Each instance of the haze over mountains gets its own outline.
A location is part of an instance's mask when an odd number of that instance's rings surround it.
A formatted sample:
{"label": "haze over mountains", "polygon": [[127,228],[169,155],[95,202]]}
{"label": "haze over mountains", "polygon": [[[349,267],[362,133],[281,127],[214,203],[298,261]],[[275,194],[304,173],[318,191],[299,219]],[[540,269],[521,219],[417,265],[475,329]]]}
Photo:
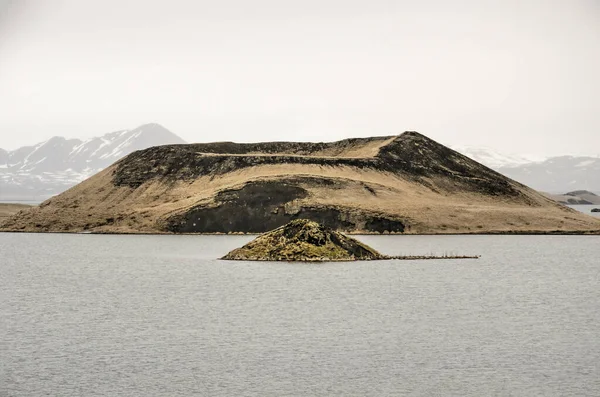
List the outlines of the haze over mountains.
{"label": "haze over mountains", "polygon": [[[121,158],[134,151],[160,145],[186,143],[182,139],[159,124],[146,124],[134,129],[117,131],[84,141],[77,139],[66,139],[62,137],[54,137],[37,145],[24,147],[11,151],[0,149],[0,200],[30,200],[39,201],[62,192],[107,167]],[[585,190],[600,192],[600,158],[581,156],[565,156],[545,158],[500,153],[492,149],[454,146],[455,150],[505,175],[537,190],[556,194],[560,194],[575,190]]]}
{"label": "haze over mountains", "polygon": [[600,157],[582,156],[559,156],[544,158],[537,156],[509,155],[487,148],[459,147],[452,148],[475,160],[505,175],[537,190],[555,194],[562,194],[576,190],[584,190],[600,192]]}
{"label": "haze over mountains", "polygon": [[541,191],[552,193],[564,193],[576,190],[585,190],[595,192],[600,192],[600,158],[581,156],[562,156],[550,158],[544,161],[518,165],[499,167],[496,170],[509,177],[534,188]]}
{"label": "haze over mountains", "polygon": [[452,149],[457,151],[493,169],[496,169],[504,167],[514,167],[546,160],[544,157],[529,155],[523,155],[503,153],[497,150],[487,147],[459,146],[452,146]]}

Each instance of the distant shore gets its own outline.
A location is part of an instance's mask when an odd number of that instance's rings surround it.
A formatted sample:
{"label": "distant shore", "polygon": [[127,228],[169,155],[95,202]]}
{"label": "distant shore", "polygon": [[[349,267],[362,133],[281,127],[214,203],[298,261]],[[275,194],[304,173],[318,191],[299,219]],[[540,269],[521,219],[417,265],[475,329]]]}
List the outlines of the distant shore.
{"label": "distant shore", "polygon": [[[388,233],[358,232],[342,232],[347,235],[358,236],[472,236],[495,235],[532,236],[539,235],[552,235],[593,236],[600,236],[600,230],[592,231],[567,231],[555,230],[553,231],[501,231],[471,232],[459,232],[455,233],[449,232],[434,232],[424,233],[426,232],[414,233],[409,232],[403,233]],[[161,232],[142,232],[138,231],[134,232],[114,231],[84,231],[80,232],[64,231],[46,231],[16,230],[3,230],[1,225],[3,218],[0,216],[0,233],[20,233],[43,234],[70,234],[93,235],[125,235],[172,236],[256,236],[263,233],[245,233],[241,232],[225,233],[183,233]]]}
{"label": "distant shore", "polygon": [[0,203],[0,227],[4,220],[22,210],[27,209],[32,206],[27,204],[13,203]]}

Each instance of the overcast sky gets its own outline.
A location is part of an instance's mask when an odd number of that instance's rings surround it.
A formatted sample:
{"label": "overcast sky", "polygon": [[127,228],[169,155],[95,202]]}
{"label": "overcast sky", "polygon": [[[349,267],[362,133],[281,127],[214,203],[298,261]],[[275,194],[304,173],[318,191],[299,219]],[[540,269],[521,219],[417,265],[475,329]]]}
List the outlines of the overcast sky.
{"label": "overcast sky", "polygon": [[85,138],[156,121],[188,141],[336,140],[345,137],[395,134],[407,130],[417,130],[445,144],[491,147],[503,152],[547,155],[564,154],[600,154],[600,0],[401,1],[373,0],[198,0],[194,1],[116,0],[0,0],[0,147],[10,149],[44,140],[54,135]]}

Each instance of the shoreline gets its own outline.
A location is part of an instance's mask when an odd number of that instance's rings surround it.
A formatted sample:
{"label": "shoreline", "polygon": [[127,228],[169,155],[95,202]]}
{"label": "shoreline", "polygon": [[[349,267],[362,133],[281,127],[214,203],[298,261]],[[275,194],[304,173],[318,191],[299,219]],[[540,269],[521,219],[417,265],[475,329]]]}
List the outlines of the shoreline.
{"label": "shoreline", "polygon": [[320,260],[322,259],[300,260],[280,260],[270,259],[266,260],[252,259],[229,259],[219,258],[219,260],[227,261],[260,262],[272,262],[305,263],[316,263],[339,262],[376,262],[390,260],[448,260],[471,259],[480,259],[482,255],[443,255],[439,256],[433,255],[402,255],[398,256],[386,256],[380,259],[354,259],[350,260],[346,259],[328,259]]}
{"label": "shoreline", "polygon": [[[555,230],[553,231],[500,231],[478,232],[460,232],[454,233],[442,232],[420,233],[379,233],[357,232],[341,232],[344,234],[354,236],[472,236],[495,235],[513,235],[518,236],[527,235],[551,235],[574,236],[600,236],[600,230],[592,231],[565,231]],[[38,231],[16,230],[4,230],[0,229],[0,234],[4,233],[11,234],[59,234],[82,235],[116,235],[123,236],[128,235],[173,236],[257,236],[264,233],[247,233],[241,232],[223,233],[219,232],[209,233],[183,233],[161,232],[112,232],[106,231],[94,232],[54,231]]]}

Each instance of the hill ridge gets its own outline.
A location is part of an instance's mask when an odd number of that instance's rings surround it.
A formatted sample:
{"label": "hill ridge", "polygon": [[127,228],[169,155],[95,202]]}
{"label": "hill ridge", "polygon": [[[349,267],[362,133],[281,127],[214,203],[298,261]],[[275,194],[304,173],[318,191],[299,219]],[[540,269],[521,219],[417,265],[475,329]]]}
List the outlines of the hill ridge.
{"label": "hill ridge", "polygon": [[396,136],[358,138],[326,143],[294,142],[270,142],[243,144],[225,142],[158,146],[134,152],[88,180],[36,208],[8,220],[4,227],[8,230],[57,231],[215,233],[244,232],[262,232],[275,228],[300,217],[315,220],[330,228],[352,233],[368,232],[385,233],[570,232],[600,232],[600,221],[564,207],[532,190],[417,132],[410,131]]}

